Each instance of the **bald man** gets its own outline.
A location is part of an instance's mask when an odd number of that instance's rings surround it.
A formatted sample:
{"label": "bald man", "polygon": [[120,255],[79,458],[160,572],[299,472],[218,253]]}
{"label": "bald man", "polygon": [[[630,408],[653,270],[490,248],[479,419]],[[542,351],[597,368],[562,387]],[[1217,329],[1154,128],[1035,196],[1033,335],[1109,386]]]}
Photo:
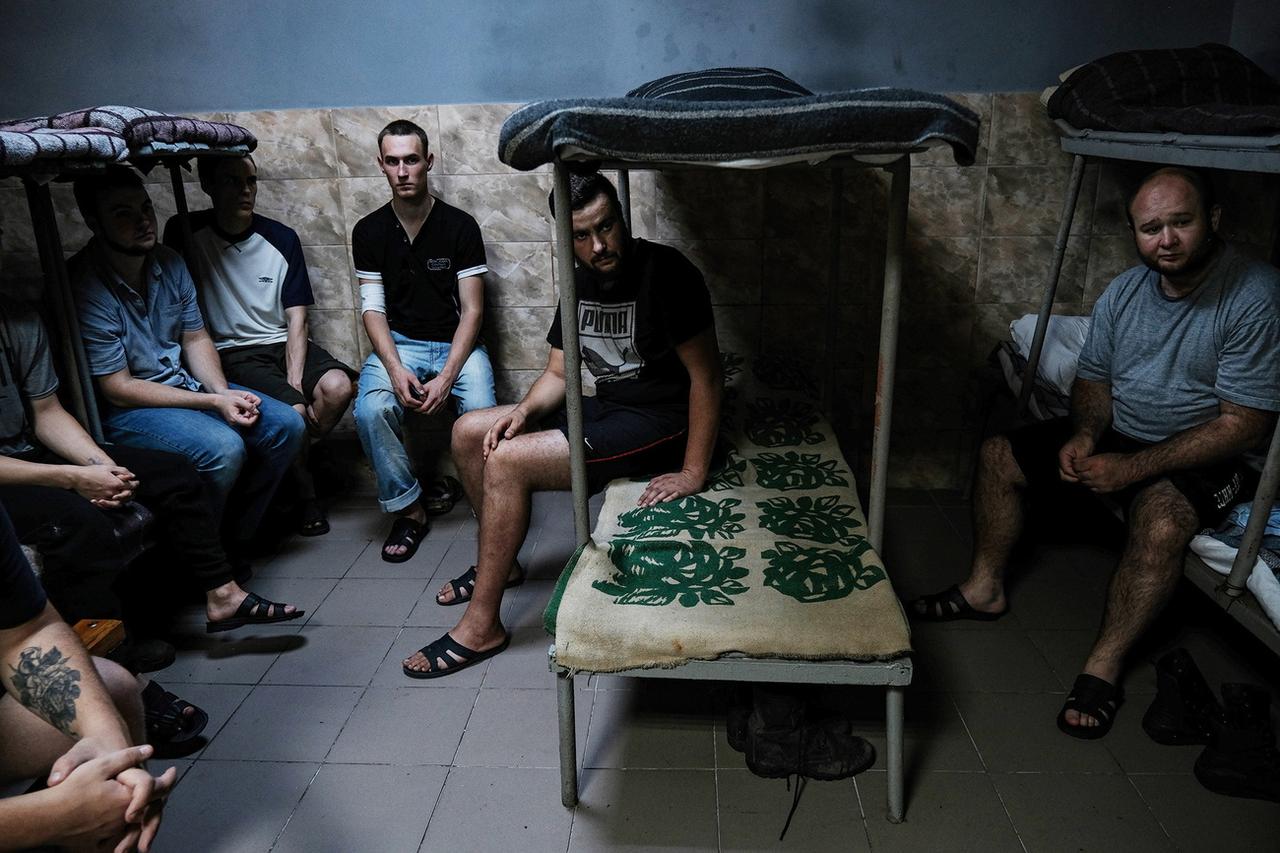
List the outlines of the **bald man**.
{"label": "bald man", "polygon": [[1025,503],[1046,502],[1065,525],[1080,517],[1081,505],[1104,497],[1124,510],[1128,541],[1111,580],[1100,632],[1057,720],[1058,728],[1074,737],[1091,739],[1105,736],[1123,699],[1119,683],[1125,656],[1170,597],[1180,576],[1184,549],[1198,529],[1217,525],[1233,505],[1251,498],[1257,485],[1260,454],[1280,412],[1280,271],[1240,254],[1217,237],[1220,208],[1214,203],[1210,186],[1197,172],[1166,167],[1150,174],[1130,197],[1126,210],[1141,264],[1116,277],[1097,302],[1072,391],[1071,416],[989,438],[982,444],[974,502],[975,547],[969,577],[960,584],[911,602],[910,611],[918,621],[995,620],[1007,610],[1004,577],[1010,552],[1022,532]]}

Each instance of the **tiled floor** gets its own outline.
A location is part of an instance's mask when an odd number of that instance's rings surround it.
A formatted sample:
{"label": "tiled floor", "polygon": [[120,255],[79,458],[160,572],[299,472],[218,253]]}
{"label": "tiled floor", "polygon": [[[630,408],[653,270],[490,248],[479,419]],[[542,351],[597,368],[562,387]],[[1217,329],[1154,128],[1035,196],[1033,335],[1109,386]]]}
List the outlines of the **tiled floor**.
{"label": "tiled floor", "polygon": [[[177,766],[184,775],[169,807],[157,849],[165,851],[587,851],[621,849],[792,850],[1276,850],[1280,843],[1280,805],[1210,795],[1190,775],[1198,747],[1157,747],[1141,732],[1139,721],[1155,687],[1150,660],[1177,643],[1190,648],[1212,684],[1234,679],[1263,682],[1280,696],[1277,662],[1226,624],[1192,590],[1181,592],[1126,680],[1129,699],[1113,732],[1101,742],[1078,742],[1057,732],[1052,720],[1092,638],[1112,558],[1104,549],[1082,546],[1043,548],[1032,556],[1011,592],[1014,613],[998,622],[918,627],[916,681],[907,696],[908,821],[898,826],[886,822],[883,762],[850,782],[808,784],[785,843],[776,841],[791,800],[783,782],[755,778],[723,738],[723,690],[684,682],[580,678],[577,685],[581,804],[571,811],[560,806],[556,737],[556,700],[539,619],[554,578],[572,549],[571,511],[564,495],[538,501],[532,531],[521,555],[532,581],[508,594],[503,617],[515,636],[509,651],[467,672],[434,681],[410,681],[399,672],[401,659],[454,623],[458,611],[434,604],[433,591],[473,562],[475,524],[464,506],[437,522],[415,559],[397,566],[380,561],[377,551],[386,523],[366,502],[337,507],[329,536],[293,542],[258,570],[253,589],[306,606],[305,622],[206,639],[193,611],[177,662],[157,679],[210,711],[209,745]],[[896,494],[889,513],[885,558],[900,593],[932,591],[962,574],[968,551],[967,509],[945,494]],[[879,693],[851,691],[826,697],[855,715],[864,734],[883,752]]]}

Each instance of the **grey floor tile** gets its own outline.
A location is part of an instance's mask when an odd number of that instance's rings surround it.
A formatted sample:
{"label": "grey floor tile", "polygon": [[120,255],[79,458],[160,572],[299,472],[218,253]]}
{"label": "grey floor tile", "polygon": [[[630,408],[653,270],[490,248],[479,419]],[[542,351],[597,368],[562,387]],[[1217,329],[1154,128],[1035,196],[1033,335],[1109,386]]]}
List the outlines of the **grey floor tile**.
{"label": "grey floor tile", "polygon": [[[454,761],[456,766],[559,768],[557,691],[516,689],[481,689]],[[592,715],[592,692],[583,690],[577,692],[575,701],[578,756],[581,763],[588,725]]]}
{"label": "grey floor tile", "polygon": [[1117,555],[1105,549],[1082,545],[1057,545],[1038,548],[1026,563],[1013,565],[1009,571],[1008,594],[1011,611],[1016,614],[1021,624],[1038,629],[1083,629],[1096,630],[1101,620],[1108,586]]}
{"label": "grey floor tile", "polygon": [[855,777],[857,788],[873,850],[916,852],[954,850],[985,851],[1023,851],[1022,847],[987,774],[932,772],[914,773],[907,777],[905,785],[905,821],[896,825],[887,820],[887,774],[880,771],[869,771]]}
{"label": "grey floor tile", "polygon": [[1276,850],[1280,832],[1280,807],[1268,801],[1227,797],[1207,791],[1196,781],[1188,766],[1188,771],[1175,775],[1134,775],[1130,778],[1166,832],[1180,850],[1189,852],[1230,849],[1233,853],[1251,851],[1271,853]]}
{"label": "grey floor tile", "polygon": [[681,768],[715,768],[715,727],[721,716],[709,710],[701,692],[662,691],[650,689],[654,683],[645,679],[634,689],[597,692],[584,761],[586,767],[665,769]]}
{"label": "grey floor tile", "polygon": [[1141,720],[1151,702],[1152,696],[1137,694],[1130,695],[1119,711],[1111,732],[1102,741],[1124,771],[1128,773],[1151,773],[1190,774],[1193,764],[1203,747],[1198,745],[1176,746],[1164,746],[1153,741],[1141,727]]}
{"label": "grey floor tile", "polygon": [[395,578],[427,580],[434,576],[441,560],[452,544],[452,540],[433,538],[429,535],[420,545],[416,553],[410,560],[398,563],[387,562],[380,557],[386,530],[377,539],[373,540],[347,572],[346,578]]}
{"label": "grey floor tile", "polygon": [[205,751],[203,758],[227,760],[278,761],[322,761],[354,708],[362,692],[358,687],[260,686],[255,688]]}
{"label": "grey floor tile", "polygon": [[328,536],[307,538],[296,536],[290,539],[274,557],[260,566],[254,568],[255,578],[297,578],[301,577],[342,578],[368,545],[367,540],[337,539]]}
{"label": "grey floor tile", "polygon": [[262,684],[323,685],[365,686],[369,684],[397,635],[398,628],[383,626],[308,626],[298,633],[303,643],[300,647],[281,654],[262,680]]}
{"label": "grey floor tile", "polygon": [[1065,694],[1002,694],[962,693],[955,696],[960,712],[989,772],[1045,772],[1120,773],[1120,767],[1101,740],[1088,741],[1070,737],[1059,730],[1055,721],[1065,699]]}
{"label": "grey floor tile", "polygon": [[200,760],[185,776],[166,806],[163,826],[152,849],[158,853],[188,853],[197,849],[204,853],[255,853],[268,851],[285,824],[320,765],[312,763],[236,762]]}
{"label": "grey floor tile", "polygon": [[1008,813],[1028,851],[1065,850],[1163,851],[1174,849],[1163,830],[1126,776],[1062,773],[1020,774],[992,774],[992,779],[1000,793]]}
{"label": "grey floor tile", "polygon": [[913,684],[923,690],[947,692],[972,691],[1014,692],[1019,691],[1045,691],[1062,689],[1052,669],[1024,632],[1004,629],[959,629],[947,625],[913,625],[912,644],[915,649]]}
{"label": "grey floor tile", "polygon": [[437,588],[449,579],[459,576],[476,563],[477,544],[474,536],[466,539],[456,539],[451,542],[450,546],[437,566],[433,579]]}
{"label": "grey floor tile", "polygon": [[550,580],[529,580],[519,587],[507,592],[507,599],[511,606],[503,615],[505,625],[509,628],[532,627],[541,627],[543,623],[543,614],[555,587],[555,582]]}
{"label": "grey floor tile", "polygon": [[175,662],[154,676],[165,685],[194,682],[224,684],[256,684],[281,653],[302,647],[304,642],[298,635],[300,627],[298,622],[280,624],[248,628],[216,635],[194,634],[176,634],[171,639],[176,648]]}
{"label": "grey floor tile", "polygon": [[573,811],[561,806],[559,776],[556,770],[539,769],[460,767],[451,770],[433,814],[421,847],[423,853],[446,851],[457,853],[499,851],[564,851],[568,844]]}
{"label": "grey floor tile", "polygon": [[339,502],[330,506],[328,513],[330,532],[324,536],[315,538],[322,540],[347,539],[381,541],[385,536],[390,525],[390,517],[379,509],[375,498],[371,496]]}
{"label": "grey floor tile", "polygon": [[707,770],[623,770],[598,769],[588,771],[581,780],[579,804],[575,812],[569,847],[570,853],[592,853],[603,850],[642,850],[685,851],[714,850],[718,847],[715,781],[715,772]]}
{"label": "grey floor tile", "polygon": [[448,771],[442,767],[413,767],[350,765],[326,763],[309,787],[273,850],[279,853],[349,853],[353,851],[413,851],[417,848]]}
{"label": "grey floor tile", "polygon": [[779,843],[778,836],[785,822],[792,798],[783,780],[763,779],[746,770],[721,770],[717,774],[720,847],[721,851],[802,850],[835,850],[850,851],[871,850],[860,811],[856,790],[852,781],[823,782],[813,781],[805,785],[798,808],[783,841]]}
{"label": "grey floor tile", "polygon": [[364,694],[343,729],[326,761],[350,764],[451,765],[476,700],[478,688],[460,688],[426,691],[407,688],[369,688]]}
{"label": "grey floor tile", "polygon": [[377,687],[446,688],[479,687],[483,681],[486,670],[494,659],[487,660],[447,676],[430,679],[416,679],[405,675],[403,671],[403,661],[417,651],[438,638],[446,631],[446,627],[421,627],[411,626],[403,628],[374,674],[371,685]]}
{"label": "grey floor tile", "polygon": [[425,581],[414,579],[348,578],[339,581],[320,607],[311,616],[307,625],[381,625],[398,627],[402,625],[426,586]]}
{"label": "grey floor tile", "polygon": [[552,638],[540,627],[507,628],[512,632],[512,641],[508,649],[490,661],[483,684],[487,688],[512,688],[555,689],[557,676],[550,671],[548,660],[548,648]]}
{"label": "grey floor tile", "polygon": [[[944,770],[955,771],[981,771],[983,766],[975,746],[950,694],[909,691],[905,700],[904,761],[907,772]],[[851,720],[854,732],[871,742],[877,753],[877,767],[883,768],[886,757],[883,689],[865,689],[860,692],[865,694],[856,713],[842,715]],[[867,706],[874,709],[871,714],[862,709]]]}

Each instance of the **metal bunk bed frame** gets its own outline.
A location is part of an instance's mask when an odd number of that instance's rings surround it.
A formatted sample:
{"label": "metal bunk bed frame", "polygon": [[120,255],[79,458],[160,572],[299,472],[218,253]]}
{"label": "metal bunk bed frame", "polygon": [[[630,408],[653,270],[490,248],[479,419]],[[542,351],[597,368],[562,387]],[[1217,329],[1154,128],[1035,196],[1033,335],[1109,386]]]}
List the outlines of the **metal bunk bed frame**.
{"label": "metal bunk bed frame", "polygon": [[[1073,155],[1072,169],[1064,196],[1062,214],[1029,356],[1024,370],[1017,410],[1024,413],[1032,390],[1057,287],[1071,223],[1075,211],[1087,158],[1133,161],[1235,171],[1280,174],[1280,137],[1241,137],[1078,130],[1059,120],[1061,149]],[[1274,653],[1280,656],[1280,631],[1251,597],[1245,598],[1247,580],[1255,564],[1266,525],[1280,482],[1280,428],[1273,433],[1247,527],[1229,575],[1224,579],[1210,568],[1196,555],[1188,550],[1183,574]],[[1280,260],[1280,232],[1272,249],[1272,264]]]}
{"label": "metal bunk bed frame", "polygon": [[[731,653],[715,660],[692,660],[672,669],[633,669],[611,674],[636,677],[882,686],[886,688],[886,751],[888,820],[901,823],[905,815],[903,751],[904,690],[912,680],[913,664],[909,657],[886,661],[806,661],[752,658]],[[831,158],[828,163],[885,168],[891,180],[875,404],[867,539],[878,552],[882,546],[887,486],[887,469],[900,311],[900,298],[910,178],[910,152],[899,154]],[[585,451],[583,443],[581,362],[577,323],[563,324],[568,424],[576,542],[581,547],[590,537]],[[568,165],[558,155],[554,161],[555,243],[560,312],[563,317],[577,316]],[[561,788],[562,803],[569,808],[578,802],[577,760],[573,679],[575,672],[556,664],[554,642],[549,649],[550,665],[557,678]],[[619,170],[618,192],[625,220],[631,222],[629,169],[688,168],[689,164],[605,161],[600,167]]]}

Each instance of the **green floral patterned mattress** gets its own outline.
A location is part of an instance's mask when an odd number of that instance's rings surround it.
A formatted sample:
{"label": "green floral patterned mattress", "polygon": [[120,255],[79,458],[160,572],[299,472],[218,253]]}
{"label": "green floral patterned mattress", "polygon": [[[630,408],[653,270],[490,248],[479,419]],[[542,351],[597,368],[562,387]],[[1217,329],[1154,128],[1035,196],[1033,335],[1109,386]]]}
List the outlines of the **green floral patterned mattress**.
{"label": "green floral patterned mattress", "polygon": [[610,483],[593,537],[569,560],[543,617],[547,630],[555,636],[556,662],[571,669],[606,672],[642,667],[674,666],[691,659],[713,659],[730,651],[767,658],[878,660],[895,658],[911,652],[908,624],[881,560],[866,539],[866,524],[851,474],[828,423],[818,410],[814,383],[801,369],[782,361],[760,357],[747,365],[739,356],[725,354],[726,390],[721,439],[728,453],[703,493],[648,508],[635,506],[647,480]]}

